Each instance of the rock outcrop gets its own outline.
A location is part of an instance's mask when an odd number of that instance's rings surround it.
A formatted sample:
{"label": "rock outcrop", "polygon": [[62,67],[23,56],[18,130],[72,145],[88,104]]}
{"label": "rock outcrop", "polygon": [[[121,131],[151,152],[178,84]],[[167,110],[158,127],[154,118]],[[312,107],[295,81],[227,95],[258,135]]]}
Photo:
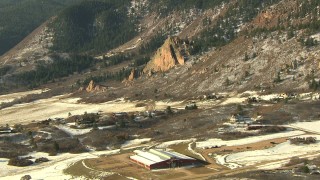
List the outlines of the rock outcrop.
{"label": "rock outcrop", "polygon": [[106,88],[108,87],[97,84],[95,84],[93,80],[92,79],[86,89],[87,92],[96,92],[96,91],[100,92],[104,92],[108,89]]}
{"label": "rock outcrop", "polygon": [[137,77],[137,73],[135,69],[132,69],[130,74],[128,78],[128,81],[132,81]]}
{"label": "rock outcrop", "polygon": [[134,79],[139,77],[139,73],[141,73],[136,69],[132,69],[130,74],[127,79],[125,79],[121,82],[124,84],[126,85],[124,86],[131,86],[135,83],[133,81]]}
{"label": "rock outcrop", "polygon": [[186,59],[189,54],[189,43],[180,39],[177,37],[169,37],[162,46],[157,51],[151,60],[146,66],[143,71],[143,73],[158,72],[164,72],[172,68],[177,65],[184,65]]}
{"label": "rock outcrop", "polygon": [[86,89],[87,92],[92,92],[94,90],[95,84],[93,80],[92,79]]}

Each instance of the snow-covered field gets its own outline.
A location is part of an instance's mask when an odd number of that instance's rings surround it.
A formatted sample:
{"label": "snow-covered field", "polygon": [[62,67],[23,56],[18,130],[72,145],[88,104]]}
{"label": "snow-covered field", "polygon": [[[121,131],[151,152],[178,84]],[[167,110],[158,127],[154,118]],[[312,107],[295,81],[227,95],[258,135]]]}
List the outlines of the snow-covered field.
{"label": "snow-covered field", "polygon": [[192,138],[191,139],[181,140],[176,140],[164,142],[156,146],[158,148],[166,148],[172,145],[174,145],[184,143],[189,143],[194,141],[197,139]]}
{"label": "snow-covered field", "polygon": [[[139,102],[130,102],[120,99],[98,104],[94,104],[78,103],[79,98],[72,98],[67,93],[66,95],[56,96],[51,98],[38,100],[31,103],[18,104],[11,107],[0,110],[0,125],[19,123],[25,124],[34,121],[44,120],[50,118],[63,118],[68,117],[69,113],[73,115],[83,114],[84,112],[91,113],[104,112],[102,113],[121,112],[145,111],[145,107],[135,107]],[[306,145],[292,145],[288,142],[282,143],[268,149],[242,152],[224,155],[219,155],[215,156],[217,163],[233,168],[237,168],[243,166],[257,165],[259,169],[270,169],[280,167],[287,162],[292,156],[311,156],[316,154],[320,154],[320,135],[315,135],[318,141],[316,144]],[[74,163],[84,159],[97,157],[101,155],[119,153],[120,150],[104,151],[77,154],[71,154],[67,153],[56,156],[49,156],[45,153],[34,153],[30,155],[36,158],[43,157],[47,157],[50,161],[46,163],[38,164],[27,167],[15,167],[7,165],[9,159],[0,158],[0,179],[18,179],[27,174],[38,179],[71,179],[72,177],[63,173],[63,170]],[[196,148],[203,148],[215,146],[236,146],[259,142],[278,138],[300,136],[305,134],[304,129],[308,132],[320,133],[320,121],[313,122],[298,122],[287,126],[297,129],[296,130],[260,136],[250,137],[236,140],[225,141],[220,139],[210,139],[198,142],[194,138],[182,140],[175,140],[161,143],[156,146],[158,148],[166,148],[172,145],[183,143],[189,143],[188,147],[189,151],[203,157],[191,148],[191,143],[196,142]],[[219,101],[209,101],[199,103],[201,107],[216,105],[226,105],[236,103],[242,103],[246,98],[239,95],[234,95]],[[32,94],[40,93],[46,90],[31,91],[0,96],[0,102],[9,102],[27,95]],[[131,148],[145,143],[152,144],[150,137],[149,138],[131,140],[124,143],[120,148]],[[84,129],[72,129],[67,126],[59,125],[57,127],[71,135],[81,135],[89,132],[92,128]],[[155,103],[155,109],[165,109],[168,105],[177,108],[184,108],[183,102],[167,102],[159,101]],[[270,100],[278,95],[269,95],[261,96],[261,99]],[[256,92],[245,92],[249,95],[254,95]],[[111,126],[102,128],[113,128]]]}
{"label": "snow-covered field", "polygon": [[32,94],[42,94],[40,93],[45,92],[49,90],[50,89],[39,89],[41,90],[36,90],[24,92],[14,93],[6,95],[1,95],[0,98],[0,104],[3,103],[10,102],[16,99],[18,99],[26,96]]}
{"label": "snow-covered field", "polygon": [[69,135],[71,136],[82,135],[88,133],[93,129],[91,128],[81,129],[77,129],[71,128],[67,126],[61,125],[57,125],[59,126],[55,126],[59,129],[63,131]]}
{"label": "snow-covered field", "polygon": [[[118,112],[124,112],[143,111],[146,109],[143,107],[134,107],[139,102],[129,102],[122,100],[109,101],[109,102],[97,104],[92,104],[78,103],[79,98],[70,98],[68,94],[66,95],[56,96],[51,98],[38,100],[30,103],[18,104],[11,107],[0,110],[0,125],[10,124],[15,123],[15,124],[19,123],[24,124],[34,121],[44,120],[50,118],[64,118],[68,117],[69,112],[73,115],[79,115],[85,112],[90,113],[97,113],[101,111],[105,113]],[[155,103],[155,109],[164,109],[168,106],[172,106],[177,107],[181,106],[181,102],[166,102],[160,101]],[[5,95],[1,97],[4,102],[6,98],[9,99],[13,97],[12,95]]]}
{"label": "snow-covered field", "polygon": [[233,98],[228,98],[224,101],[220,104],[222,105],[235,104],[239,104],[244,102],[247,98],[243,97],[231,97]]}
{"label": "snow-covered field", "polygon": [[[248,151],[231,154],[221,156],[217,156],[216,159],[219,164],[225,165],[231,168],[235,168],[237,167],[254,165],[262,162],[275,161],[280,161],[280,162],[268,164],[265,168],[275,167],[272,165],[277,165],[281,164],[281,159],[283,163],[287,162],[282,160],[288,160],[292,157],[304,157],[304,155],[310,155],[315,153],[318,154],[320,153],[320,135],[313,136],[315,135],[311,136],[317,138],[317,143],[308,145],[296,145],[292,144],[288,141],[277,145],[274,147],[267,149],[251,151]],[[299,136],[302,137],[304,136]]]}
{"label": "snow-covered field", "polygon": [[19,179],[25,175],[30,175],[34,179],[56,180],[59,179],[72,179],[71,175],[64,174],[62,171],[74,163],[84,159],[91,158],[95,158],[101,155],[108,155],[115,154],[119,152],[119,150],[111,150],[107,151],[92,152],[79,154],[71,154],[67,153],[54,156],[50,156],[46,153],[34,153],[28,154],[35,158],[46,157],[51,161],[26,167],[22,167],[8,166],[8,159],[0,158],[0,168],[1,166],[0,175],[0,179]]}
{"label": "snow-covered field", "polygon": [[199,148],[203,148],[215,146],[236,146],[248,144],[252,143],[256,143],[261,141],[279,138],[294,136],[305,134],[303,131],[288,131],[279,133],[264,135],[260,136],[256,136],[240,139],[236,140],[232,140],[226,141],[219,139],[209,139],[205,141],[196,142],[196,147]]}
{"label": "snow-covered field", "polygon": [[320,121],[314,121],[310,122],[299,122],[292,124],[289,125],[289,127],[296,128],[303,130],[305,130],[309,132],[318,133],[320,133]]}
{"label": "snow-covered field", "polygon": [[144,139],[139,139],[129,140],[127,141],[123,144],[122,144],[121,148],[126,148],[132,146],[136,146],[141,144],[146,143],[151,141],[151,138],[142,138]]}

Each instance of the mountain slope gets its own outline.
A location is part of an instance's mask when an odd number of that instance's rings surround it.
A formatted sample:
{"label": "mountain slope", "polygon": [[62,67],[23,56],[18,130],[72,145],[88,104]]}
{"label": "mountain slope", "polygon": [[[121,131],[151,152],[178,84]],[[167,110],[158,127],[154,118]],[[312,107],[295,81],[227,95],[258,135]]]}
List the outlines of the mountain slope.
{"label": "mountain slope", "polygon": [[52,27],[55,34],[53,42],[55,43],[52,49],[65,52],[77,52],[86,51],[101,52],[120,45],[134,37],[135,31],[134,19],[130,19],[127,15],[127,7],[131,1],[127,0],[120,1],[110,0],[108,1],[84,1],[63,11],[52,24]]}
{"label": "mountain slope", "polygon": [[[65,10],[54,19],[48,29],[52,36],[53,49],[48,49],[52,57],[68,57],[71,53],[89,54],[98,58],[88,67],[76,72],[69,72],[62,77],[73,83],[71,87],[84,85],[93,79],[99,83],[113,84],[115,92],[103,92],[113,97],[130,96],[134,97],[138,94],[143,94],[150,98],[186,97],[197,96],[218,91],[268,90],[273,91],[297,91],[315,89],[319,86],[318,58],[319,48],[317,40],[319,40],[318,29],[320,23],[319,2],[315,0],[275,0],[257,1],[229,0],[213,1],[180,1],[126,0],[120,1],[108,0],[100,1],[95,0],[80,3]],[[182,63],[170,63],[169,71],[156,73],[150,77],[141,71],[146,67],[150,67],[152,57],[156,57],[162,49],[158,50],[168,37],[176,36],[189,42],[190,56]],[[126,87],[118,81],[125,80],[134,69],[136,76],[130,87]],[[11,72],[19,75],[21,67],[14,63],[9,73],[1,73],[9,77]],[[44,83],[57,81],[55,79],[47,79],[38,83],[31,79],[27,81],[40,85]],[[58,58],[54,58],[47,62],[48,66]],[[35,63],[33,70],[38,71],[35,65],[40,63]],[[169,60],[165,55],[163,60]],[[11,78],[1,78],[7,80]]]}
{"label": "mountain slope", "polygon": [[14,46],[35,29],[52,16],[56,15],[59,11],[67,6],[79,1],[81,0],[14,0],[10,1],[4,0],[6,1],[0,1],[0,56]]}

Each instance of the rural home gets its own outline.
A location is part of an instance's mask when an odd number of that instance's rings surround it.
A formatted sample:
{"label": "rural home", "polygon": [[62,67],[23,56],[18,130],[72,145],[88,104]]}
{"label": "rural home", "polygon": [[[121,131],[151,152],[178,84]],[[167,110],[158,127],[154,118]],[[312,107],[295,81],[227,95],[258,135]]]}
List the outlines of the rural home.
{"label": "rural home", "polygon": [[249,116],[244,116],[237,114],[233,115],[232,115],[230,119],[231,124],[232,123],[243,124],[252,124],[253,121],[252,118],[248,117]]}
{"label": "rural home", "polygon": [[119,120],[120,119],[124,120],[122,119],[128,119],[129,116],[128,113],[124,112],[116,112],[118,113],[113,113],[112,115],[114,118]]}
{"label": "rural home", "polygon": [[5,134],[13,132],[11,131],[13,130],[9,127],[0,127],[0,134]]}

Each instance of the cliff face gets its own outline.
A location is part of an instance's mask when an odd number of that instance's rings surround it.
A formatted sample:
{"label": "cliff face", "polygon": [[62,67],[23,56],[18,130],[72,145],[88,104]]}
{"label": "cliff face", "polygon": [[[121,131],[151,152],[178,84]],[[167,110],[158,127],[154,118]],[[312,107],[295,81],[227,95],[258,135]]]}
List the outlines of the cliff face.
{"label": "cliff face", "polygon": [[146,66],[143,71],[144,73],[155,72],[163,72],[168,70],[177,65],[184,65],[186,58],[189,54],[189,50],[188,52],[189,47],[188,42],[182,40],[177,37],[169,37],[165,42],[157,51],[151,60]]}

